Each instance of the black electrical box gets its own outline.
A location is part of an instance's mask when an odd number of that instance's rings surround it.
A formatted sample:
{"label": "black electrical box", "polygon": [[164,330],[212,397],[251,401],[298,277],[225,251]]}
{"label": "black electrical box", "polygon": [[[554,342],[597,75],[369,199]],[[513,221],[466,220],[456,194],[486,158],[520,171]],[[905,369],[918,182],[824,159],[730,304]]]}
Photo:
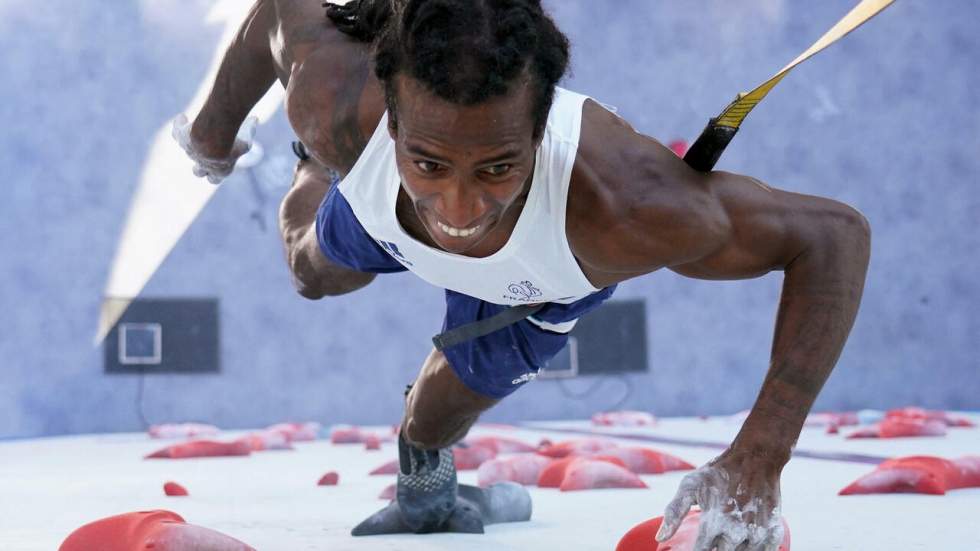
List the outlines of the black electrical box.
{"label": "black electrical box", "polygon": [[643,372],[648,370],[648,357],[645,300],[641,299],[607,301],[595,310],[580,318],[570,334],[568,345],[550,361],[540,374],[542,378],[561,378],[585,375],[595,375],[630,372]]}
{"label": "black electrical box", "polygon": [[104,369],[106,373],[216,373],[220,371],[219,344],[218,303],[217,298],[167,299],[140,298],[132,301],[121,318],[103,342],[104,358]]}

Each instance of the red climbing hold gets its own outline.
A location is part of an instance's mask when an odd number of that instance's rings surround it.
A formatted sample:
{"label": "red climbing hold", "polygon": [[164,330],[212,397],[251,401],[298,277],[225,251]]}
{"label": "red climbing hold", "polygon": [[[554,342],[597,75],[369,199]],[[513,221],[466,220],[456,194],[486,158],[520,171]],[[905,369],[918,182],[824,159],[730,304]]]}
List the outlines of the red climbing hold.
{"label": "red climbing hold", "polygon": [[977,426],[972,421],[964,417],[958,417],[950,414],[944,411],[934,410],[928,410],[916,407],[907,407],[903,408],[890,410],[885,413],[886,418],[920,419],[927,420],[941,421],[950,427],[972,427]]}
{"label": "red climbing hold", "polygon": [[164,487],[163,487],[165,495],[170,496],[188,496],[189,494],[187,490],[182,486],[175,482],[169,481],[164,484]]}
{"label": "red climbing hold", "polygon": [[574,462],[581,460],[589,460],[593,462],[604,462],[612,464],[628,471],[625,466],[622,460],[612,457],[595,456],[587,459],[575,456],[571,456],[558,459],[552,461],[542,469],[538,479],[538,486],[544,488],[560,488],[563,484],[567,476],[568,470]]}
{"label": "red climbing hold", "polygon": [[359,444],[364,442],[365,434],[357,427],[336,427],[331,431],[330,440],[332,444]]}
{"label": "red climbing hold", "polygon": [[573,455],[593,455],[617,447],[615,443],[608,440],[596,438],[568,440],[540,448],[538,453],[555,458],[561,458]]}
{"label": "red climbing hold", "polygon": [[560,486],[561,492],[611,488],[647,488],[646,484],[635,474],[623,467],[607,461],[578,458],[570,463],[566,469],[565,475]]}
{"label": "red climbing hold", "polygon": [[290,450],[294,449],[291,443],[290,437],[282,432],[269,430],[265,430],[250,433],[237,440],[247,443],[252,451],[283,450]]}
{"label": "red climbing hold", "polygon": [[896,438],[900,437],[945,436],[947,432],[945,422],[940,420],[919,418],[893,417],[887,417],[879,423],[870,427],[858,430],[848,435],[847,439],[866,438]]}
{"label": "red climbing hold", "polygon": [[398,474],[400,466],[398,460],[392,460],[381,465],[373,470],[368,474],[373,475],[389,475]]}
{"label": "red climbing hold", "polygon": [[624,426],[628,427],[651,426],[656,425],[656,420],[654,416],[648,412],[624,410],[625,411],[617,411],[597,413],[592,416],[591,420],[594,425],[609,426]]}
{"label": "red climbing hold", "polygon": [[[692,510],[685,518],[673,536],[664,542],[659,543],[654,539],[663,521],[663,517],[657,517],[639,524],[627,532],[616,546],[615,551],[691,551],[697,539],[700,520],[700,511]],[[791,538],[788,525],[783,518],[784,535],[783,540],[777,551],[789,551]]]}
{"label": "red climbing hold", "polygon": [[532,453],[527,453],[504,457],[498,457],[485,462],[477,469],[478,486],[485,488],[495,483],[505,481],[515,482],[524,485],[536,485],[543,469],[554,460],[547,457]]}
{"label": "red climbing hold", "polygon": [[499,454],[506,453],[525,453],[537,451],[537,447],[531,445],[517,439],[504,437],[490,436],[481,436],[483,437],[467,438],[465,444],[472,446],[484,446],[493,449],[495,453]]}
{"label": "red climbing hold", "polygon": [[458,445],[453,447],[454,462],[455,466],[458,471],[475,470],[483,463],[495,457],[496,453],[493,449],[485,445],[462,446]]}
{"label": "red climbing hold", "polygon": [[289,423],[280,423],[267,427],[266,430],[280,432],[286,435],[292,442],[303,441],[315,441],[319,434],[321,427],[320,423],[314,422],[309,422],[299,423],[291,422]]}
{"label": "red climbing hold", "polygon": [[379,499],[390,500],[394,499],[396,495],[396,484],[391,484],[386,486],[379,495]]}
{"label": "red climbing hold", "polygon": [[323,475],[319,480],[317,484],[319,486],[334,486],[338,484],[339,480],[339,474],[334,471],[330,471]]}
{"label": "red climbing hold", "polygon": [[153,425],[149,427],[148,433],[151,438],[158,439],[187,438],[213,436],[218,434],[221,430],[216,426],[207,424],[191,423],[185,423],[181,424],[169,424]]}
{"label": "red climbing hold", "polygon": [[882,463],[872,472],[863,476],[840,491],[839,495],[895,493],[916,493],[938,495],[943,495],[950,490],[971,487],[980,487],[980,456],[967,456],[953,461],[933,456],[909,456],[887,460]]}
{"label": "red climbing hold", "polygon": [[190,548],[209,551],[256,551],[251,546],[224,534],[203,527],[187,524],[182,517],[173,512],[161,510],[128,513],[101,519],[85,525],[72,532],[59,547],[59,551],[144,551],[149,548],[155,551],[186,551]]}
{"label": "red climbing hold", "polygon": [[241,456],[249,456],[252,450],[251,445],[244,441],[222,442],[206,440],[197,440],[169,446],[147,455],[146,459],[155,458],[180,459],[202,457]]}
{"label": "red climbing hold", "polygon": [[648,448],[636,447],[617,447],[603,451],[599,456],[619,458],[629,470],[637,474],[659,474],[670,471],[687,470],[693,470],[695,466],[675,456]]}

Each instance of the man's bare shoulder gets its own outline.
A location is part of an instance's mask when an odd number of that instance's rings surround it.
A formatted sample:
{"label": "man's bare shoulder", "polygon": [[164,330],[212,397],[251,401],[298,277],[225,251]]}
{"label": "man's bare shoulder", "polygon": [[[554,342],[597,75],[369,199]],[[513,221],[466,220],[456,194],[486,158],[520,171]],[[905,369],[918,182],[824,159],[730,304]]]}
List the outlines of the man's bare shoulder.
{"label": "man's bare shoulder", "polygon": [[584,105],[580,142],[570,184],[566,225],[566,231],[572,251],[594,284],[607,285],[662,268],[676,257],[678,247],[683,248],[693,224],[698,224],[699,213],[710,207],[705,202],[709,193],[702,175],[689,167],[669,149],[654,139],[638,132],[625,120],[593,101],[587,100]]}
{"label": "man's bare shoulder", "polygon": [[337,30],[326,17],[320,3],[277,0],[277,28],[272,36],[273,50],[280,72],[285,74],[287,116],[296,134],[323,164],[345,174],[357,159],[377,125],[384,110],[383,92],[371,69],[370,45],[357,41]]}
{"label": "man's bare shoulder", "polygon": [[286,66],[302,64],[306,57],[313,52],[323,48],[334,49],[363,49],[367,46],[348,39],[339,31],[325,15],[325,11],[320,2],[296,0],[263,0],[274,3],[276,21],[272,38],[279,51],[275,53],[282,57],[282,64]]}

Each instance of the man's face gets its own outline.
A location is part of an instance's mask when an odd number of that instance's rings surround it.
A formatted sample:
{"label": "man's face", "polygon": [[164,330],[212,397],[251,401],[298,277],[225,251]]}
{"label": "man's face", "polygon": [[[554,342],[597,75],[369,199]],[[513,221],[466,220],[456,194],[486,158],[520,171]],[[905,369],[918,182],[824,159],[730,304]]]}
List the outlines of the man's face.
{"label": "man's face", "polygon": [[526,84],[515,86],[511,93],[474,106],[455,105],[433,95],[414,79],[400,76],[397,80],[397,131],[391,131],[396,144],[396,160],[403,186],[427,232],[437,245],[448,252],[462,254],[473,249],[496,231],[507,231],[499,225],[529,185],[534,165],[534,154],[537,144],[533,142],[532,87]]}

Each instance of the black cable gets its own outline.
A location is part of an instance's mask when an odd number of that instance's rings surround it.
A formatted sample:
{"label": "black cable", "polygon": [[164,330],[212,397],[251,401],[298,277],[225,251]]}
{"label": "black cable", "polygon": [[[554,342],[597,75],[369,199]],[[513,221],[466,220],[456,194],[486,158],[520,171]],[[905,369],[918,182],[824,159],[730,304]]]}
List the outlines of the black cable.
{"label": "black cable", "polygon": [[621,374],[616,378],[624,383],[625,392],[619,401],[609,409],[612,411],[620,410],[627,402],[632,395],[633,391],[633,384],[629,377],[625,374]]}
{"label": "black cable", "polygon": [[[606,381],[613,377],[606,375],[597,377],[596,381],[589,386],[586,390],[576,393],[568,389],[566,382],[562,379],[557,379],[559,388],[563,395],[569,398],[579,400],[584,400],[596,392],[602,385]],[[620,409],[629,399],[632,395],[633,391],[633,385],[631,380],[624,374],[619,374],[614,378],[623,383],[624,393],[611,407],[607,408],[608,411],[614,411]]]}
{"label": "black cable", "polygon": [[144,395],[145,375],[146,377],[145,369],[141,367],[139,370],[139,375],[136,400],[136,407],[139,418],[144,430],[148,430],[150,426],[145,415],[144,402]]}
{"label": "black cable", "polygon": [[579,400],[585,399],[597,390],[606,380],[608,376],[597,376],[595,382],[583,392],[577,393],[573,392],[566,387],[565,380],[561,378],[557,379],[561,392],[568,398]]}
{"label": "black cable", "polygon": [[256,204],[249,218],[255,220],[258,225],[261,232],[266,234],[267,227],[264,215],[268,201],[266,194],[262,192],[260,183],[251,166],[245,170]]}

